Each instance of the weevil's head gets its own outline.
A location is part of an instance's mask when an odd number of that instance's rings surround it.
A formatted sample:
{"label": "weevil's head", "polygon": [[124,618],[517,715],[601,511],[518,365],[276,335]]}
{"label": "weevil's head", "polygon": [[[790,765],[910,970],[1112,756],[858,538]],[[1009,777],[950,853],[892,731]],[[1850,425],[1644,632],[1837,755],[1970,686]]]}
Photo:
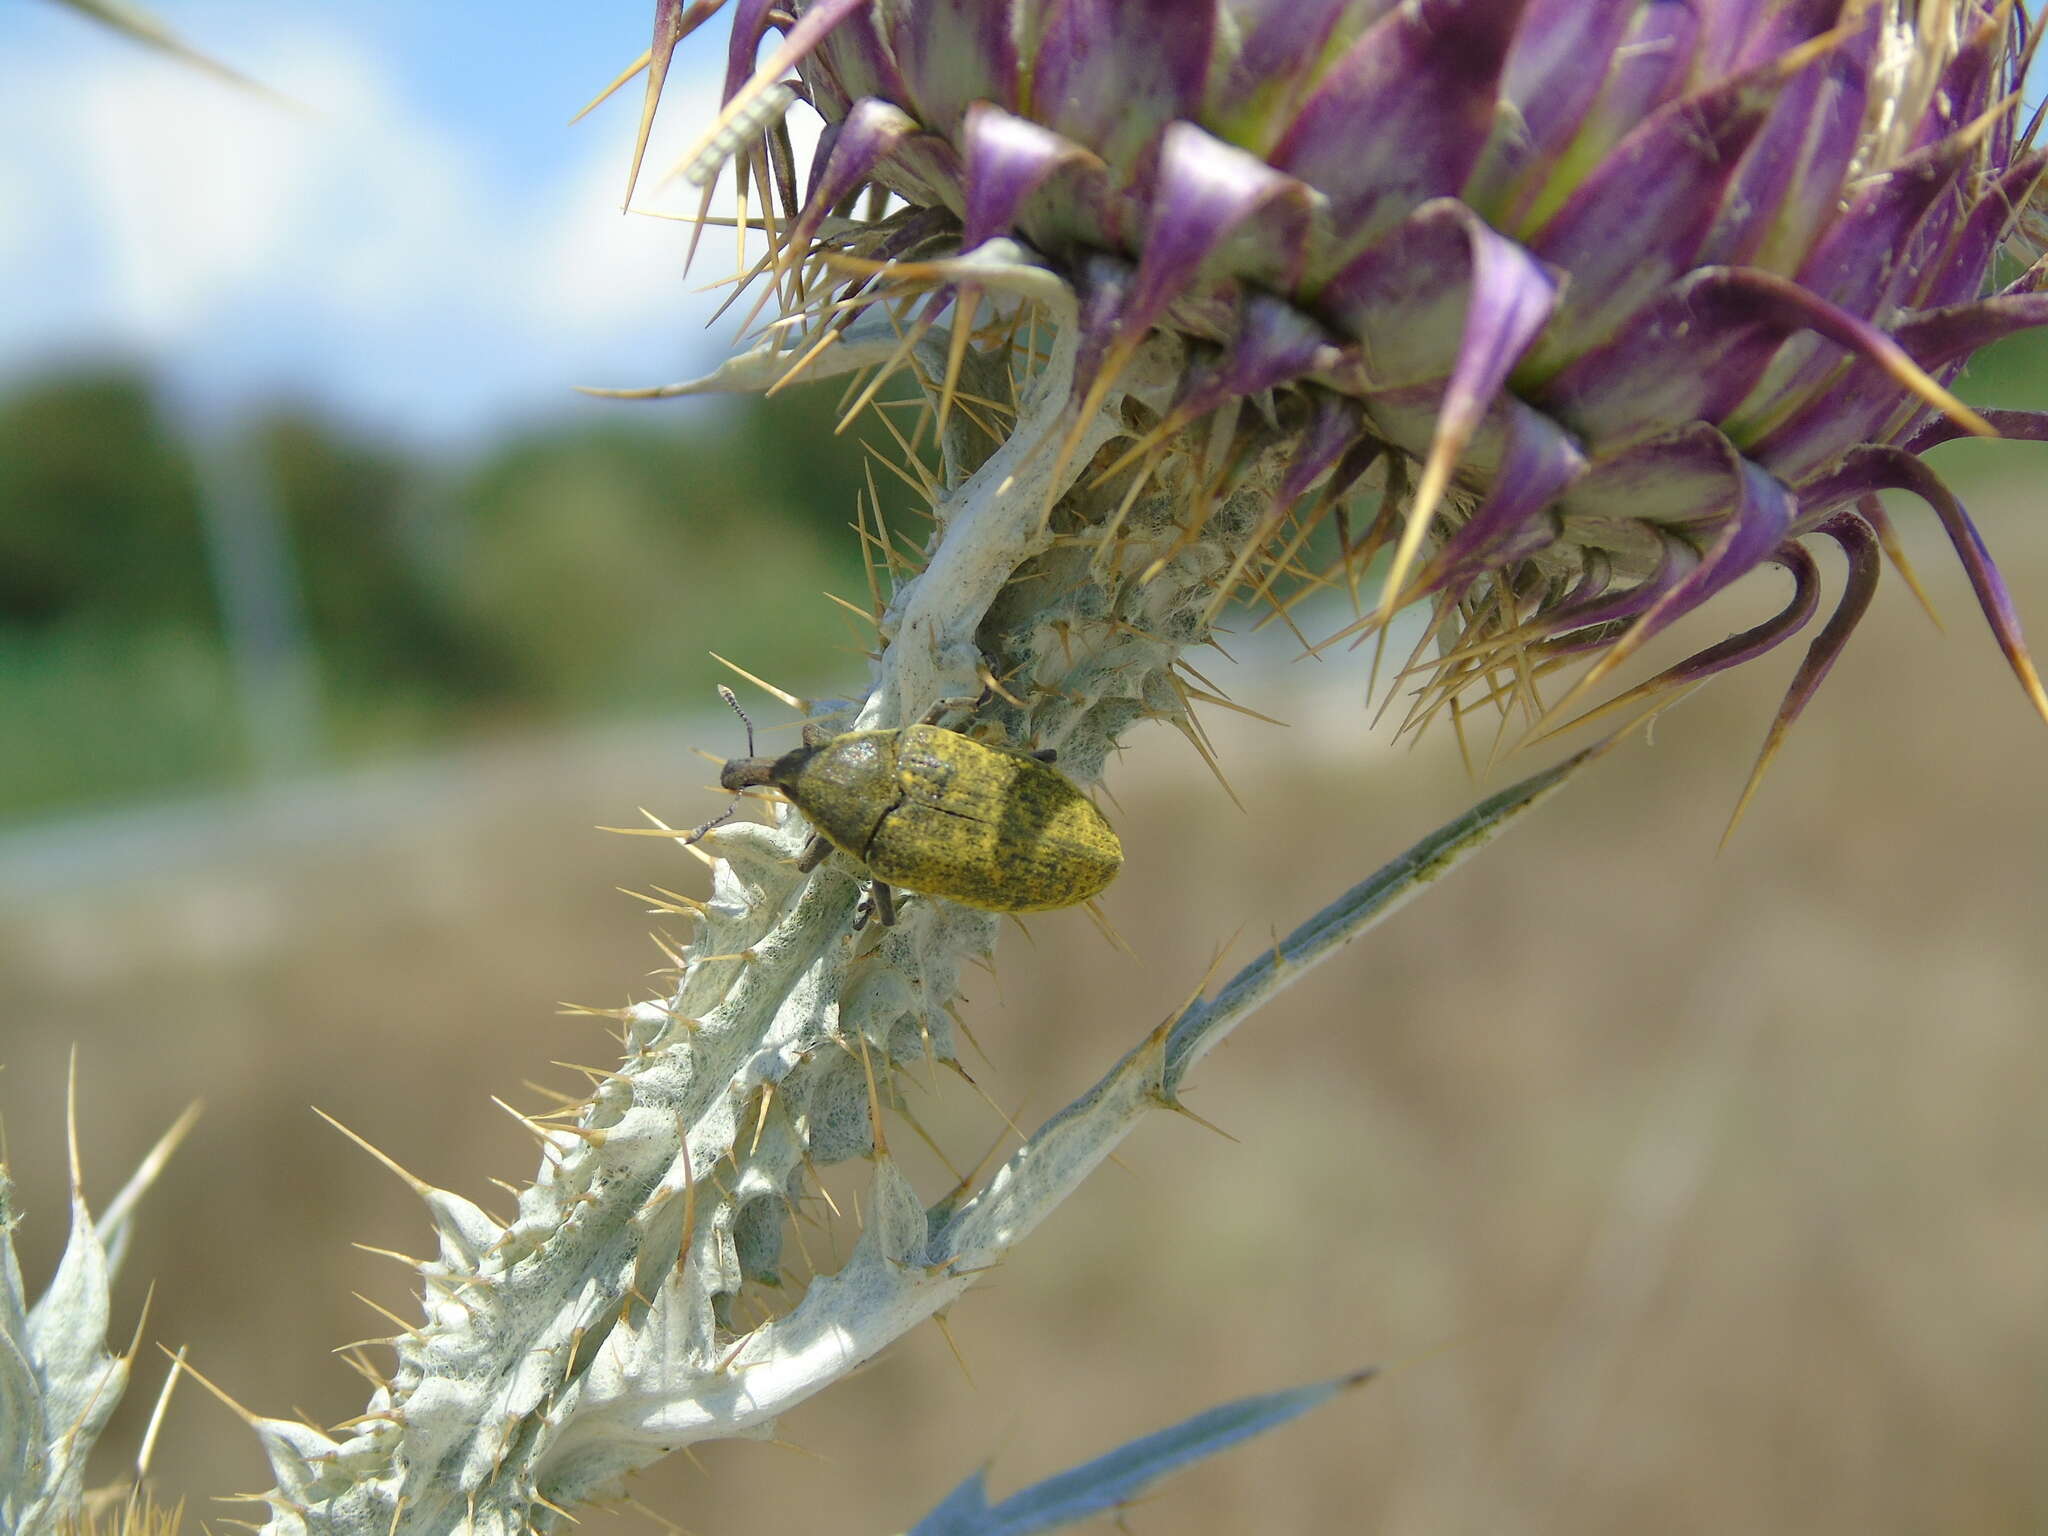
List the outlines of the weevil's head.
{"label": "weevil's head", "polygon": [[778,757],[750,756],[728,760],[721,769],[720,786],[733,794],[753,787],[774,786],[788,790],[805,764],[818,750],[812,746],[802,746]]}

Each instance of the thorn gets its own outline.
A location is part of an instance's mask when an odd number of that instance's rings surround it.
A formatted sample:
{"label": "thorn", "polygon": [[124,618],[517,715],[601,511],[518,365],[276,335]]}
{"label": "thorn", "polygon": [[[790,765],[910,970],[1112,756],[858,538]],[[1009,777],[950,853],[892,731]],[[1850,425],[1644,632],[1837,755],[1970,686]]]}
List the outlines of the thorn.
{"label": "thorn", "polygon": [[[152,1410],[136,1458],[136,1484],[131,1493],[131,1512],[133,1498],[140,1493],[143,1481],[147,1478],[153,1458],[156,1442],[178,1379],[186,1369],[186,1346],[181,1346],[171,1357],[171,1365]],[[141,1529],[131,1522],[130,1529]],[[131,1346],[130,1359],[135,1351]]]}
{"label": "thorn", "polygon": [[[556,1007],[559,1015],[593,1017],[610,1019],[623,1023],[630,1023],[636,1015],[630,1006],[613,1009],[600,1008],[596,1006],[559,1002]],[[561,1061],[553,1061],[553,1065],[602,1077],[610,1077],[610,1072]],[[638,893],[626,892],[631,896]]]}
{"label": "thorn", "polygon": [[1190,1109],[1177,1098],[1162,1098],[1158,1100],[1161,1107],[1188,1119],[1234,1144],[1241,1144],[1240,1139]]}
{"label": "thorn", "polygon": [[676,1263],[676,1273],[678,1277],[685,1273],[694,1242],[696,1223],[696,1183],[687,1136],[687,1125],[680,1128],[680,1155],[683,1165],[684,1216]]}
{"label": "thorn", "polygon": [[391,1381],[380,1372],[356,1346],[344,1346],[331,1351],[376,1390],[389,1390]]}
{"label": "thorn", "polygon": [[182,1348],[175,1353],[159,1343],[158,1348],[177,1368],[197,1381],[249,1427],[254,1428],[260,1421],[260,1417],[242,1405],[220,1387],[189,1363]]}
{"label": "thorn", "polygon": [[913,1131],[947,1170],[958,1186],[965,1177],[905,1103],[897,1106],[897,1114],[911,1127]]}
{"label": "thorn", "polygon": [[84,1205],[81,1153],[78,1134],[77,1106],[78,1047],[75,1042],[69,1047],[66,1098],[66,1130],[71,1199],[77,1205]]}
{"label": "thorn", "polygon": [[561,1506],[548,1499],[536,1489],[529,1487],[526,1492],[532,1500],[571,1524],[580,1525],[581,1521]]}
{"label": "thorn", "polygon": [[1019,708],[1025,707],[1024,702],[1006,688],[1002,679],[998,678],[984,663],[977,663],[977,671],[979,679],[988,690],[1008,703]]}
{"label": "thorn", "polygon": [[[652,40],[647,55],[647,78],[623,206],[630,205],[636,188],[652,126],[675,45],[681,36],[672,19]],[[612,88],[622,85],[636,70],[623,77]]]}
{"label": "thorn", "polygon": [[[905,437],[885,413],[876,416],[903,456],[904,468],[897,471],[919,494],[928,506],[935,506],[940,498],[942,489],[936,477],[928,471],[919,457],[914,443]],[[887,459],[881,461],[895,468]]]}
{"label": "thorn", "polygon": [[1281,728],[1291,728],[1290,723],[1262,713],[1235,702],[1227,697],[1207,690],[1182,688],[1183,696],[1192,702],[1209,703]]}
{"label": "thorn", "polygon": [[816,1280],[818,1269],[804,1240],[802,1230],[805,1220],[796,1205],[785,1192],[782,1196],[789,1221],[790,1235],[795,1241],[800,1254],[809,1273],[809,1280]]}
{"label": "thorn", "polygon": [[344,1419],[330,1426],[328,1432],[333,1435],[370,1424],[390,1424],[396,1427],[403,1427],[406,1421],[402,1413],[393,1409],[366,1412]]}
{"label": "thorn", "polygon": [[879,629],[879,617],[868,610],[861,607],[828,591],[821,593],[829,601],[839,606],[865,623]]}
{"label": "thorn", "polygon": [[876,1077],[865,1032],[857,1030],[855,1034],[858,1044],[870,1108],[872,1127],[871,1141],[874,1154],[879,1158],[888,1158],[888,1150]]}
{"label": "thorn", "polygon": [[[695,846],[691,840],[709,830],[709,826],[686,831],[675,828],[644,806],[635,808],[654,825],[644,828],[628,828],[609,826],[598,826],[595,830],[616,835],[641,836],[673,839],[708,867],[716,863],[714,858]],[[774,804],[773,798],[739,795],[736,800],[767,798]]]}
{"label": "thorn", "polygon": [[[1859,508],[1860,513],[1876,534],[1887,560],[1905,583],[1938,633],[1947,633],[1930,594],[1922,583],[1916,569],[1910,561],[1888,517],[1884,516],[1875,497],[1869,497]],[[1875,505],[1879,515],[1873,519],[1870,510]]]}
{"label": "thorn", "polygon": [[[203,1112],[203,1101],[195,1100],[186,1107],[138,1164],[123,1187],[107,1204],[100,1217],[101,1230],[110,1229],[125,1221],[142,1196],[151,1187],[178,1147],[190,1132]],[[0,1148],[0,1166],[5,1166],[4,1148]]]}
{"label": "thorn", "polygon": [[422,1266],[422,1261],[399,1251],[375,1246],[360,1242],[351,1242],[350,1246],[368,1254],[387,1258],[397,1262],[407,1269],[418,1271]]}
{"label": "thorn", "polygon": [[500,1097],[492,1095],[489,1100],[506,1113],[531,1134],[552,1154],[559,1155],[566,1151],[551,1139],[556,1134],[565,1134],[579,1138],[594,1147],[605,1145],[606,1133],[600,1130],[591,1130],[567,1124],[546,1126],[519,1111]]}
{"label": "thorn", "polygon": [[934,435],[943,435],[949,412],[954,402],[964,358],[980,303],[980,288],[973,283],[962,283],[956,290],[953,319],[949,332],[945,371],[938,398]]}
{"label": "thorn", "polygon": [[392,1158],[336,1119],[314,1105],[312,1111],[399,1177],[422,1199],[440,1192],[433,1185],[413,1174]]}
{"label": "thorn", "polygon": [[808,701],[766,682],[716,652],[707,652],[713,659],[747,681],[793,709],[805,713],[809,713],[810,705]]}
{"label": "thorn", "polygon": [[522,1086],[532,1093],[555,1102],[558,1108],[549,1114],[579,1114],[589,1108],[591,1102],[589,1098],[572,1096],[530,1079],[522,1079]]}
{"label": "thorn", "polygon": [[360,1292],[351,1291],[351,1295],[389,1322],[401,1329],[403,1333],[416,1341],[423,1337],[420,1327],[407,1322],[396,1314]]}
{"label": "thorn", "polygon": [[689,1529],[669,1519],[630,1494],[621,1499],[622,1504],[663,1529],[670,1536],[694,1536]]}
{"label": "thorn", "polygon": [[652,56],[652,49],[642,51],[638,59],[624,70],[568,121],[572,127],[593,111],[648,66]]}
{"label": "thorn", "polygon": [[1241,813],[1248,813],[1247,808],[1223,773],[1217,761],[1186,717],[1174,716],[1168,720],[1189,741],[1231,801]]}
{"label": "thorn", "polygon": [[[900,341],[895,351],[875,369],[873,376],[842,413],[834,431],[835,435],[843,434],[873,403],[877,395],[907,362],[912,351],[930,329],[930,322],[920,321],[907,333],[899,331]],[[890,311],[893,324],[901,312]],[[887,417],[877,417],[887,425]]]}
{"label": "thorn", "polygon": [[330,1352],[339,1354],[344,1351],[357,1351],[367,1349],[387,1349],[396,1347],[397,1338],[389,1336],[380,1336],[355,1341],[336,1347]]}
{"label": "thorn", "polygon": [[1119,933],[1109,919],[1105,911],[1095,899],[1090,898],[1081,905],[1107,943],[1133,961],[1137,961],[1139,957],[1136,951]]}
{"label": "thorn", "polygon": [[811,1184],[817,1195],[824,1203],[834,1219],[843,1220],[844,1215],[821,1178],[817,1167],[806,1152],[803,1159],[803,1164]]}

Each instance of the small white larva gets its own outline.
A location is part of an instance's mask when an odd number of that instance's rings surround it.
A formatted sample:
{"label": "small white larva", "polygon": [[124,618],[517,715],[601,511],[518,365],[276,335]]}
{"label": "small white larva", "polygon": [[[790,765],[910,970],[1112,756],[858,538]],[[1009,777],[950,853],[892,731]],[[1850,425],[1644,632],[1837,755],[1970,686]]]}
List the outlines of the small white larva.
{"label": "small white larva", "polygon": [[710,185],[726,162],[748,142],[782,118],[797,97],[796,91],[786,83],[777,82],[764,87],[750,99],[738,104],[730,119],[718,126],[686,163],[682,172],[683,179],[691,185],[701,187]]}

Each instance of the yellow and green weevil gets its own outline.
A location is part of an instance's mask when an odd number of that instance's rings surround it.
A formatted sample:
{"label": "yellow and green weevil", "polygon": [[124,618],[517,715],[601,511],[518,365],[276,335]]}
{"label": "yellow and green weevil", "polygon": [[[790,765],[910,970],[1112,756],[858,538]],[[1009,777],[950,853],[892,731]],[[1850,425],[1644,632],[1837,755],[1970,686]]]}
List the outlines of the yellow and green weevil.
{"label": "yellow and green weevil", "polygon": [[[816,831],[797,866],[808,872],[836,848],[864,864],[870,874],[873,909],[883,924],[894,923],[893,886],[989,911],[1017,913],[1061,908],[1087,900],[1109,885],[1122,864],[1121,842],[1093,803],[1051,763],[1054,754],[993,747],[927,721],[902,728],[829,734],[807,727],[804,744],[776,758],[755,756],[751,722],[728,687],[718,691],[747,725],[748,755],[724,764],[719,783],[731,793],[768,785],[782,792]],[[731,809],[689,835],[692,842],[733,813]]]}

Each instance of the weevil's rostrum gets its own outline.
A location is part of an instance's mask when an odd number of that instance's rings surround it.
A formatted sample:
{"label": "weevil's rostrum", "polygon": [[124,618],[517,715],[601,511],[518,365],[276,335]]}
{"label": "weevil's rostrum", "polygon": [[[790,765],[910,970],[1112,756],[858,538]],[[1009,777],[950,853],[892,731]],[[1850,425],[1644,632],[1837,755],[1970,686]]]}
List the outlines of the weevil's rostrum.
{"label": "weevil's rostrum", "polygon": [[923,723],[899,729],[848,733],[799,748],[771,762],[745,758],[729,765],[722,778],[729,789],[767,782],[781,789],[829,843],[862,862],[877,881],[990,911],[1025,912],[1066,907],[1089,899],[1108,885],[1122,865],[1120,841],[1092,802],[1061,772],[1028,753],[981,743],[954,731]]}

